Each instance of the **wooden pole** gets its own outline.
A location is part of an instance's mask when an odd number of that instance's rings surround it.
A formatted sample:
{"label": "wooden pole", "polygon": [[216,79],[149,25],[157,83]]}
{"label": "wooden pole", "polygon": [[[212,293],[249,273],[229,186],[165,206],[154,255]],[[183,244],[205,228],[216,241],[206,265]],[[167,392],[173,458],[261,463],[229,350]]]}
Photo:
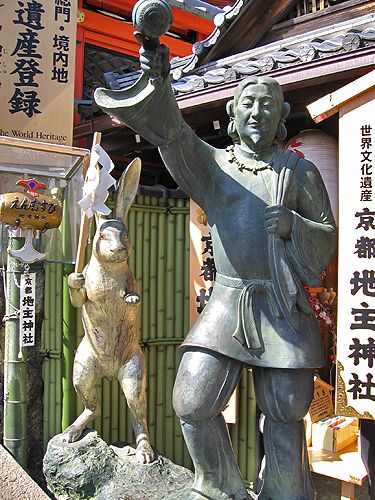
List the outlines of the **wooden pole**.
{"label": "wooden pole", "polygon": [[[77,252],[75,267],[75,273],[82,273],[84,267],[85,255],[85,250],[88,237],[89,221],[88,217],[84,211],[82,211],[81,216],[81,220],[79,238]],[[93,137],[93,141],[92,146],[100,143],[102,134],[99,132],[95,132]],[[86,177],[88,165],[84,165],[83,170],[83,176],[86,182]]]}

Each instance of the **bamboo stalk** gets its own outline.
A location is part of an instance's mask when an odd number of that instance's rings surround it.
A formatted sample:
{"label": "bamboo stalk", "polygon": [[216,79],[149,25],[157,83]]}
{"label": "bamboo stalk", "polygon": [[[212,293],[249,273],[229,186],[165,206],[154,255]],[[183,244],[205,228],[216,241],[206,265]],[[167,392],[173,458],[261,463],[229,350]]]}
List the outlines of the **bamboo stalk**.
{"label": "bamboo stalk", "polygon": [[[175,258],[176,262],[175,285],[175,294],[176,298],[175,303],[174,320],[174,336],[183,338],[186,330],[184,323],[185,319],[184,315],[185,299],[185,282],[184,278],[185,266],[185,221],[186,215],[178,211],[176,218],[176,245]],[[183,457],[183,448],[181,428],[178,420],[174,415],[174,435],[173,439],[174,445],[174,460],[181,464]],[[174,365],[173,380],[175,380],[178,367],[178,347],[174,346],[173,349]],[[177,209],[185,207],[185,200],[181,199],[176,202]]]}
{"label": "bamboo stalk", "polygon": [[127,416],[126,411],[127,409],[126,404],[125,397],[121,388],[120,389],[119,410],[119,441],[126,441],[126,418]]}
{"label": "bamboo stalk", "polygon": [[119,384],[117,380],[111,382],[110,387],[111,391],[110,398],[110,427],[111,425],[110,434],[110,443],[118,442],[119,436],[119,426],[118,428],[119,420]]}
{"label": "bamboo stalk", "polygon": [[[61,352],[62,348],[62,320],[63,298],[63,265],[59,262],[56,267],[55,310],[56,326],[55,349]],[[55,361],[56,385],[55,402],[55,433],[61,433],[62,407],[62,396],[61,377],[62,373],[61,364],[61,358],[57,358]]]}
{"label": "bamboo stalk", "polygon": [[[64,267],[63,280],[63,316],[62,320],[63,326],[62,350],[63,354],[62,361],[62,391],[63,395],[62,400],[62,430],[64,431],[72,422],[76,414],[75,403],[75,391],[73,387],[73,371],[74,351],[76,343],[74,332],[76,321],[75,309],[71,306],[68,285],[68,276],[73,270],[72,266],[66,264]],[[63,259],[66,260],[69,253],[71,234],[69,224],[69,217],[68,202],[65,198],[64,203],[64,214],[62,224],[60,227],[62,238],[62,249]]]}
{"label": "bamboo stalk", "polygon": [[[141,310],[142,314],[142,319],[141,338],[148,339],[150,335],[150,326],[149,322],[150,318],[149,311],[150,313],[150,259],[150,249],[151,245],[150,236],[150,218],[151,214],[148,210],[143,213],[143,243],[142,247],[143,257],[142,261],[143,269],[142,274],[143,278],[142,297],[142,306]],[[150,197],[144,196],[144,202],[145,206],[150,206]]]}
{"label": "bamboo stalk", "polygon": [[148,365],[147,370],[148,374],[147,379],[147,383],[148,391],[147,389],[148,411],[148,425],[151,443],[154,444],[156,443],[156,392],[157,378],[156,374],[157,364],[157,351],[155,346],[150,346],[149,351],[147,355],[148,359]]}
{"label": "bamboo stalk", "polygon": [[[152,338],[156,338],[157,332],[156,290],[157,270],[157,240],[158,236],[157,217],[157,213],[150,208],[157,206],[157,198],[146,197],[145,200],[144,210],[149,212],[149,230],[144,234],[149,236],[149,245],[146,245],[147,257],[144,254],[144,259],[147,260],[149,268],[148,287],[148,296],[146,302],[143,297],[143,311],[144,319],[149,327],[141,331],[141,338],[146,341]],[[156,353],[155,349],[151,347],[151,351],[144,351],[147,376],[146,393],[147,397],[148,419],[148,426],[151,442],[155,443],[155,392],[156,374],[155,369],[156,357]]]}
{"label": "bamboo stalk", "polygon": [[[149,311],[150,331],[149,338],[154,339],[157,337],[157,270],[158,256],[157,252],[158,246],[158,216],[156,212],[152,212],[150,218],[150,257],[149,261],[150,269],[150,288]],[[157,206],[158,198],[152,197],[150,201],[153,207]]]}
{"label": "bamboo stalk", "polygon": [[[49,382],[50,402],[51,402],[49,410],[49,439],[56,434],[56,410],[55,406],[56,400],[56,384],[57,380],[56,375],[56,359],[50,359],[50,377]],[[53,314],[50,324],[50,349],[56,350],[56,317],[55,313],[56,303],[56,265],[54,262],[51,266],[50,281],[50,310]]]}
{"label": "bamboo stalk", "polygon": [[[49,359],[49,378],[48,382],[49,398],[50,403],[48,411],[48,440],[56,434],[56,420],[55,401],[57,376],[56,369],[56,359]],[[56,317],[55,313],[56,301],[56,263],[52,262],[50,266],[49,299],[50,320],[49,327],[49,349],[56,350]],[[57,260],[57,245],[58,231],[55,231],[52,237],[51,242],[50,257],[53,261]]]}
{"label": "bamboo stalk", "polygon": [[110,443],[111,425],[110,427],[111,409],[111,387],[110,382],[106,379],[102,379],[102,439],[108,443]]}
{"label": "bamboo stalk", "polygon": [[[165,335],[166,326],[165,321],[166,307],[166,289],[165,285],[166,267],[166,217],[164,213],[158,212],[158,226],[159,230],[158,245],[158,269],[157,292],[157,337],[162,339]],[[165,363],[165,349],[161,345],[155,348],[156,355],[155,372],[155,403],[155,445],[161,453],[165,452],[163,435],[164,429],[164,399]]]}
{"label": "bamboo stalk", "polygon": [[[136,212],[136,225],[135,234],[133,237],[133,241],[135,241],[135,261],[134,272],[141,297],[141,302],[140,307],[143,308],[143,299],[142,295],[143,291],[143,235],[144,221],[143,212]],[[137,202],[143,204],[144,202],[144,196],[137,196]],[[141,320],[140,325],[140,331],[143,332],[143,325]],[[142,319],[142,310],[140,316]]]}
{"label": "bamboo stalk", "polygon": [[[180,213],[176,215],[176,238],[175,261],[176,270],[175,275],[175,309],[174,313],[175,323],[175,329],[174,336],[184,338],[184,283],[185,261],[185,218],[184,214]],[[184,207],[184,200],[177,200],[177,207]]]}
{"label": "bamboo stalk", "polygon": [[[175,258],[176,255],[175,250],[176,228],[175,224],[176,216],[169,213],[166,217],[167,230],[166,273],[166,292],[167,296],[166,305],[166,330],[165,334],[167,338],[173,338],[175,335],[175,301],[176,297],[175,276],[181,271],[178,268],[178,263]],[[165,451],[166,455],[174,458],[174,412],[172,404],[172,394],[175,375],[174,364],[174,346],[167,345],[165,352],[165,371],[165,393],[164,397],[165,401]],[[169,200],[169,204],[173,207],[177,202],[174,200]]]}
{"label": "bamboo stalk", "polygon": [[[45,452],[49,439],[49,421],[50,399],[49,385],[50,375],[50,358],[44,358],[42,368],[43,388],[43,446]],[[50,295],[50,272],[51,264],[46,262],[45,271],[45,284],[44,307],[45,316],[42,327],[42,351],[46,352],[50,347],[50,341],[49,337],[50,331],[50,303],[49,299]]]}
{"label": "bamboo stalk", "polygon": [[99,397],[99,404],[101,409],[101,413],[98,417],[94,418],[93,427],[103,439],[102,422],[102,403],[103,399],[102,388],[102,381],[98,381],[96,385],[96,390]]}
{"label": "bamboo stalk", "polygon": [[[160,276],[159,270],[158,239],[165,236],[160,236],[159,231],[157,206],[158,208],[159,199],[155,197],[151,197],[150,202],[154,210],[151,214],[150,219],[150,285],[149,316],[150,328],[149,339],[156,339],[158,335],[157,306],[158,280]],[[147,389],[148,397],[148,423],[151,443],[155,443],[156,435],[156,389],[157,379],[156,375],[157,353],[155,346],[151,346],[147,355],[148,377]]]}
{"label": "bamboo stalk", "polygon": [[157,366],[156,370],[157,374],[156,395],[156,443],[157,448],[162,454],[166,454],[165,438],[164,434],[165,430],[165,385],[166,365],[165,361],[166,355],[164,346],[159,346],[156,348],[157,356]]}
{"label": "bamboo stalk", "polygon": [[165,292],[166,294],[165,285],[166,263],[166,249],[165,245],[166,231],[166,226],[165,215],[158,213],[158,231],[159,235],[158,240],[158,268],[157,291],[157,337],[164,337],[165,329]]}
{"label": "bamboo stalk", "polygon": [[165,412],[164,422],[165,428],[165,450],[166,456],[170,457],[174,462],[174,440],[175,428],[174,430],[175,423],[174,419],[175,415],[172,403],[172,396],[174,381],[174,356],[175,346],[171,345],[167,345],[165,350],[166,354],[165,361],[165,392],[164,396]]}

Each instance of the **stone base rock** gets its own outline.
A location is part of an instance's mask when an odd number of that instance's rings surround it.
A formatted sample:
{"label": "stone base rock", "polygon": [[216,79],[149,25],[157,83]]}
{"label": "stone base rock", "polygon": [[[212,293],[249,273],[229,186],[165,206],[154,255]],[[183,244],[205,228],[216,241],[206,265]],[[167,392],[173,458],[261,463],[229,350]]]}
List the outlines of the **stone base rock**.
{"label": "stone base rock", "polygon": [[75,443],[63,443],[61,433],[50,440],[43,462],[43,469],[49,489],[58,500],[76,500],[80,499],[115,500],[161,500],[165,498],[172,498],[173,494],[192,486],[194,476],[191,471],[175,464],[166,458],[159,455],[156,461],[150,464],[137,464],[134,448],[129,446],[108,446],[98,435],[95,430],[86,430],[80,440]]}

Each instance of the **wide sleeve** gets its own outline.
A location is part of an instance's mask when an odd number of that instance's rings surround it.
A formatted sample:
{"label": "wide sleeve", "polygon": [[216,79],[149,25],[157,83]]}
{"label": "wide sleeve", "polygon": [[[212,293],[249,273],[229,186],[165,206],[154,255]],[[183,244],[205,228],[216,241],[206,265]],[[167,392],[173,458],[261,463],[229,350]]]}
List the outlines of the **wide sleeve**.
{"label": "wide sleeve", "polygon": [[297,206],[294,212],[294,220],[290,239],[287,243],[287,252],[294,271],[299,277],[304,286],[321,286],[320,275],[327,267],[336,249],[336,227],[330,204],[329,197],[319,171],[312,163],[301,159],[295,170],[294,179],[294,189],[296,194]]}
{"label": "wide sleeve", "polygon": [[121,121],[154,145],[158,147],[163,160],[167,168],[181,189],[204,209],[208,209],[206,201],[210,195],[215,170],[217,166],[216,160],[217,150],[198,138],[192,130],[184,121],[175,98],[168,78],[156,86],[150,83],[144,74],[131,88],[123,90],[96,89],[94,97],[96,102],[105,112]]}
{"label": "wide sleeve", "polygon": [[103,88],[96,89],[94,96],[94,100],[103,111],[128,126],[152,144],[158,147],[168,142],[174,138],[180,133],[183,122],[182,116],[174,97],[169,78],[157,85],[153,85],[143,73],[138,81],[131,87],[121,90],[110,90]]}

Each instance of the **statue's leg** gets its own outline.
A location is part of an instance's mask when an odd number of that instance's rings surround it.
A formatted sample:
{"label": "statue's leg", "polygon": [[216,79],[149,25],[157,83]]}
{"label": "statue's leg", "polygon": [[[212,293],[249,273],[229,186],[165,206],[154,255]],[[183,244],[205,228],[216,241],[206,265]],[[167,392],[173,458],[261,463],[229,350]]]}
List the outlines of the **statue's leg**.
{"label": "statue's leg", "polygon": [[132,415],[133,426],[136,442],[136,458],[139,463],[148,463],[154,460],[154,452],[150,444],[149,435],[147,425],[147,404],[145,392],[146,377],[144,357],[139,346],[127,362],[119,369],[118,379],[120,383]]}
{"label": "statue's leg", "polygon": [[184,353],[175,382],[173,397],[173,403],[175,410],[181,421],[183,434],[195,468],[195,480],[192,493],[185,498],[231,499],[242,500],[247,498],[247,492],[236,462],[225,422],[221,413],[225,407],[239,379],[244,364],[213,352],[189,350]]}
{"label": "statue's leg", "polygon": [[303,419],[309,408],[313,395],[313,369],[287,369],[265,368],[257,367],[253,369],[257,404],[265,416],[264,429],[265,468],[263,474],[264,482],[259,496],[259,500],[311,500],[316,497],[310,471]]}
{"label": "statue's leg", "polygon": [[97,364],[94,356],[93,356],[90,348],[86,342],[82,341],[77,351],[74,362],[73,369],[73,385],[81,400],[84,405],[84,410],[77,418],[63,433],[63,441],[70,442],[74,442],[79,439],[83,431],[96,417],[100,415],[100,403],[97,392],[96,386],[98,381],[102,376],[101,370]]}

